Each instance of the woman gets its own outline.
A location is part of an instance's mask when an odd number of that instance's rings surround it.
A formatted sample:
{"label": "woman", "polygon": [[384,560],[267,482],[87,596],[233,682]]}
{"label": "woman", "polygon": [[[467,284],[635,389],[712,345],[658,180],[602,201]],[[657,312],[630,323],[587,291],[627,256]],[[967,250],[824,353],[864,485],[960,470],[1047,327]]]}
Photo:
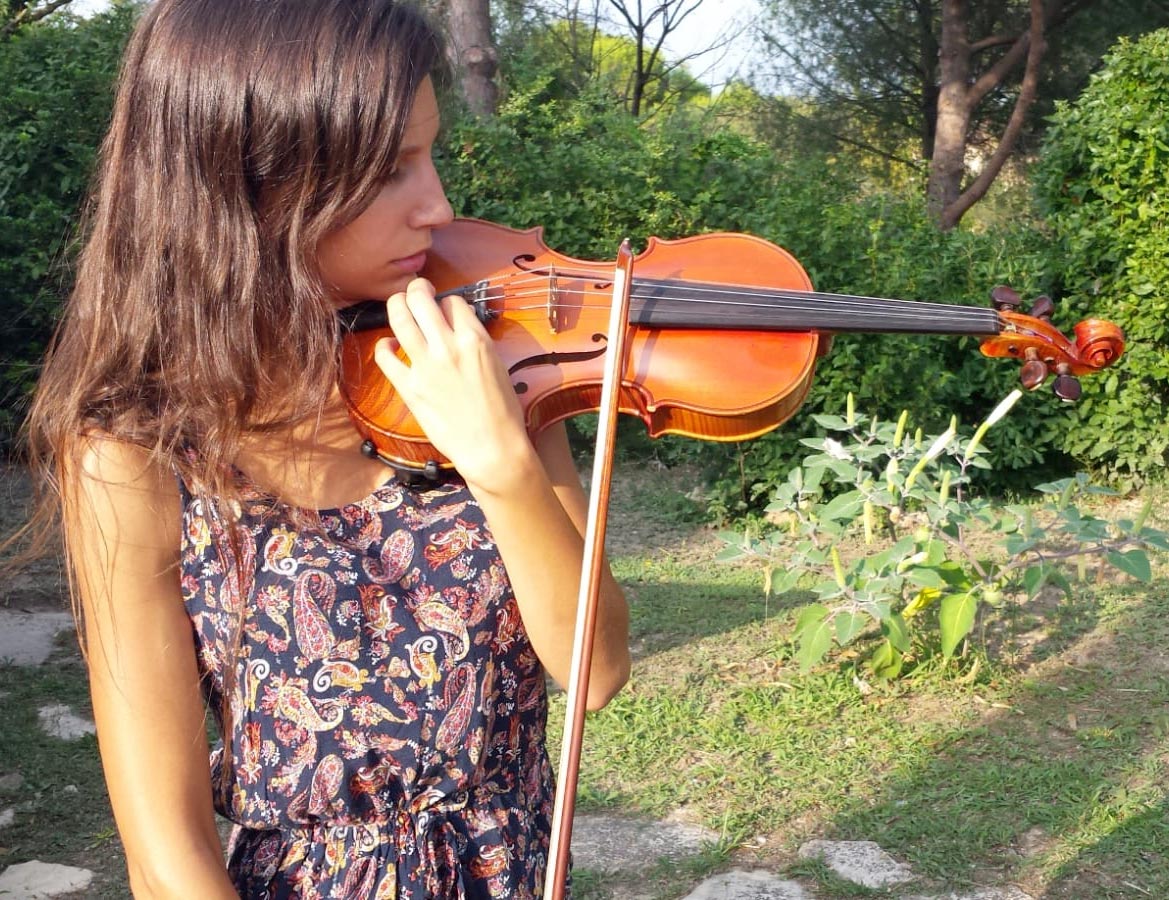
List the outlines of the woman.
{"label": "woman", "polygon": [[[506,373],[471,308],[419,279],[433,232],[453,217],[431,158],[440,120],[432,79],[442,48],[422,16],[394,0],[158,0],[144,13],[126,52],[112,123],[103,150],[75,289],[39,385],[30,420],[30,445],[61,514],[80,608],[103,765],[136,897],[535,897],[542,891],[551,808],[551,774],[544,746],[544,674],[567,681],[586,505],[561,426],[529,438]],[[378,363],[457,476],[414,487],[362,455],[337,386],[338,308],[383,297],[394,336],[379,348]],[[627,610],[618,585],[605,578],[588,702],[597,709],[628,677]],[[224,737],[208,766],[205,702]],[[236,822],[225,862],[212,810]]]}

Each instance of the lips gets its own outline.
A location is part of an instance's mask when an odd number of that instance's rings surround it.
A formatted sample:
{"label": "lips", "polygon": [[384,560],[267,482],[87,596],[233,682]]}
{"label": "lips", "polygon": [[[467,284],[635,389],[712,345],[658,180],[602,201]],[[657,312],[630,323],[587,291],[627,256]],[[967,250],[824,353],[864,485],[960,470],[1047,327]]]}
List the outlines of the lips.
{"label": "lips", "polygon": [[425,251],[391,261],[392,266],[402,272],[415,274],[424,268],[427,258],[427,253]]}

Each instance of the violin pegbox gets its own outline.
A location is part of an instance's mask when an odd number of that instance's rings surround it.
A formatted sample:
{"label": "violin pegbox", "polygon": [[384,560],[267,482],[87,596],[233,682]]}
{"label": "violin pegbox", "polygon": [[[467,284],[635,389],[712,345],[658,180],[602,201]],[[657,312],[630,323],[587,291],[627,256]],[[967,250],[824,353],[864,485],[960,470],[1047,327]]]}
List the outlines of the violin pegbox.
{"label": "violin pegbox", "polygon": [[1020,359],[1023,363],[1020,375],[1021,383],[1026,390],[1035,390],[1054,372],[1053,391],[1062,401],[1073,402],[1081,396],[1082,390],[1077,376],[1097,371],[1114,363],[1123,354],[1124,338],[1122,331],[1112,323],[1093,319],[1076,324],[1074,342],[1063,335],[1050,323],[1055,304],[1049,296],[1041,295],[1033,301],[1028,314],[1021,313],[1022,297],[1007,285],[998,285],[991,292],[992,303],[1002,322],[1001,333],[984,339],[981,348],[986,356]]}

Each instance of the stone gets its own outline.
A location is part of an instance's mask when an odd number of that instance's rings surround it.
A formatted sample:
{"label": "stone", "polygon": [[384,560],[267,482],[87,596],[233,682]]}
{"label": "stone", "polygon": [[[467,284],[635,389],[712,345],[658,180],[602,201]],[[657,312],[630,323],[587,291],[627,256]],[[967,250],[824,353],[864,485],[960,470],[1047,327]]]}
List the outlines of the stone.
{"label": "stone", "polygon": [[53,704],[39,709],[38,714],[41,726],[49,735],[65,740],[76,740],[86,735],[95,734],[96,730],[94,723],[78,716],[65,704]]}
{"label": "stone", "polygon": [[60,632],[74,627],[73,617],[69,612],[51,611],[28,612],[9,610],[0,610],[0,660],[14,665],[29,666],[39,665],[48,659],[54,648],[55,637]]}
{"label": "stone", "polygon": [[0,810],[0,828],[11,826],[15,821],[15,809],[11,807]]}
{"label": "stone", "polygon": [[915,895],[904,900],[1033,900],[1032,896],[1013,886],[983,888],[968,892],[953,892],[940,895]]}
{"label": "stone", "polygon": [[796,882],[780,878],[766,871],[733,870],[705,880],[696,889],[686,896],[683,900],[812,900],[811,896]]}
{"label": "stone", "polygon": [[11,772],[0,776],[0,794],[8,795],[17,792],[23,783],[23,778],[21,774],[17,772]]}
{"label": "stone", "polygon": [[872,841],[844,841],[812,840],[799,847],[799,856],[803,858],[820,859],[839,877],[868,888],[883,888],[912,881],[915,877],[908,867],[896,861]]}
{"label": "stone", "polygon": [[94,876],[90,870],[33,860],[11,866],[0,874],[0,898],[5,896],[27,900],[43,900],[83,890],[89,886]]}
{"label": "stone", "polygon": [[574,866],[608,874],[643,871],[660,859],[672,860],[697,855],[705,844],[717,841],[719,835],[698,826],[680,823],[645,821],[627,817],[598,814],[578,814],[574,816],[571,844]]}

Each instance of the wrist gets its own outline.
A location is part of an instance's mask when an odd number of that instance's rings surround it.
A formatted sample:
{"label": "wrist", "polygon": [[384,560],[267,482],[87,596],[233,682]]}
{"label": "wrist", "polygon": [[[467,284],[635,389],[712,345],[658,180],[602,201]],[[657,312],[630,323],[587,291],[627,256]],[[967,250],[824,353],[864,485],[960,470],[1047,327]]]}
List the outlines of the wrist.
{"label": "wrist", "polygon": [[547,481],[547,476],[540,458],[531,441],[525,436],[508,446],[500,446],[493,461],[479,463],[473,470],[458,470],[474,496],[481,501],[498,500],[521,495]]}

